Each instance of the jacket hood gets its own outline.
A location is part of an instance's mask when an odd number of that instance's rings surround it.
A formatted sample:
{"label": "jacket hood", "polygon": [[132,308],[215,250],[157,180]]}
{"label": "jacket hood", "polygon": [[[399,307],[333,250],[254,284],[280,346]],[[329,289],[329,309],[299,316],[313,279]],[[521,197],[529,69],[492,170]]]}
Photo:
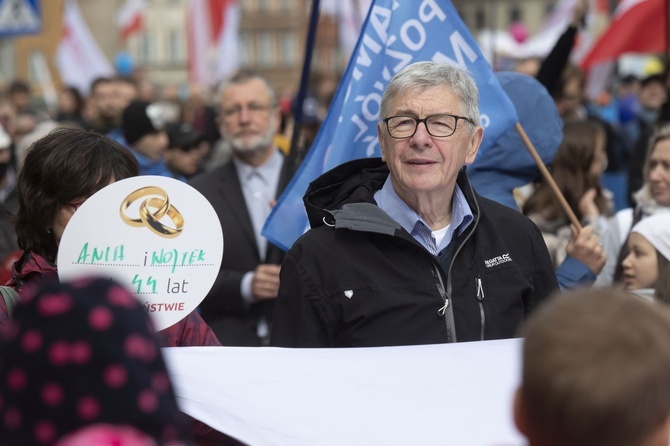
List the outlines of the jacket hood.
{"label": "jacket hood", "polygon": [[[366,158],[346,162],[324,173],[310,184],[303,198],[311,229],[326,224],[333,227],[381,233],[390,235],[401,230],[401,225],[394,220],[378,207],[374,199],[375,192],[381,189],[390,172],[385,162],[380,158]],[[459,172],[457,183],[471,204],[471,209],[476,219],[479,213],[476,203],[476,194],[469,183],[465,166]]]}
{"label": "jacket hood", "polygon": [[375,192],[381,188],[389,174],[388,168],[381,158],[364,158],[350,161],[342,164],[324,173],[310,184],[303,198],[311,227],[313,228],[324,224],[324,216],[328,222],[333,220],[333,211],[340,210],[346,203],[368,203],[376,206],[373,196]]}

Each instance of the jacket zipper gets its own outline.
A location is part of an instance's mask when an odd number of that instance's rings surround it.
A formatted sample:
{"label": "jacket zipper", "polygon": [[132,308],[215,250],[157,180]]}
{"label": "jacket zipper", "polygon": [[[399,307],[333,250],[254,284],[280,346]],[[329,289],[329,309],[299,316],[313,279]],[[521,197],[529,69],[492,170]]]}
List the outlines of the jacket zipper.
{"label": "jacket zipper", "polygon": [[448,294],[445,290],[444,283],[440,271],[440,267],[437,263],[433,262],[433,268],[432,270],[436,283],[439,292],[444,301],[444,305],[438,310],[438,316],[445,316],[445,322],[447,330],[447,343],[456,342],[456,335],[454,327],[453,311],[450,305],[450,298]]}
{"label": "jacket zipper", "polygon": [[[451,271],[458,255],[463,247],[472,236],[474,233],[479,222],[479,216],[481,212],[479,205],[475,197],[475,193],[473,188],[469,181],[467,181],[470,196],[472,197],[472,203],[465,197],[471,207],[474,203],[475,210],[474,215],[476,216],[466,237],[461,244],[457,247],[451,260],[447,274],[447,286],[446,295],[450,297],[452,290],[452,278]],[[451,326],[454,327],[453,308],[449,308],[448,315],[451,321]],[[454,342],[456,342],[455,329],[454,331]]]}
{"label": "jacket zipper", "polygon": [[477,288],[477,299],[480,311],[480,321],[481,327],[480,336],[480,340],[484,341],[485,323],[486,321],[483,303],[484,297],[484,293],[481,276],[476,276]]}

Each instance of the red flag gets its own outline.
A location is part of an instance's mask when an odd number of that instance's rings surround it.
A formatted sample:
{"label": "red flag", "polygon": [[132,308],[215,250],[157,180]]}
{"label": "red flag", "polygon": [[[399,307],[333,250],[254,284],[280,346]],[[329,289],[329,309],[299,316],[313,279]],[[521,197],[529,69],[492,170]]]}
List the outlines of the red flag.
{"label": "red flag", "polygon": [[141,32],[143,28],[144,15],[148,6],[146,0],[126,0],[122,7],[119,10],[117,14],[117,24],[120,34],[120,39],[123,41],[127,40],[131,35]]}
{"label": "red flag", "polygon": [[238,30],[240,17],[239,12],[239,6],[237,0],[201,0],[188,3],[187,22],[189,58],[188,65],[189,81],[206,86],[212,86],[224,79],[238,68],[238,43],[239,39]]}
{"label": "red flag", "polygon": [[596,64],[615,60],[624,53],[661,53],[668,50],[666,30],[666,9],[665,0],[624,0],[615,12],[615,16],[609,27],[600,37],[581,63],[582,68],[587,70]]}

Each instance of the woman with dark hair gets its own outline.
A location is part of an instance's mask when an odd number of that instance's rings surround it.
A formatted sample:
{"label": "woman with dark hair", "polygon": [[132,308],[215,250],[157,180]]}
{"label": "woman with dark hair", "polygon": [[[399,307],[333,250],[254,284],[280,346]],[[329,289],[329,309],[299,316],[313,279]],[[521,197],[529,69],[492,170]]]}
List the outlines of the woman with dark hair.
{"label": "woman with dark hair", "polygon": [[[15,219],[15,228],[19,246],[24,252],[22,256],[13,266],[12,277],[8,285],[16,290],[20,298],[31,294],[44,283],[58,281],[57,262],[58,249],[64,230],[72,216],[88,197],[113,182],[138,175],[138,165],[134,156],[123,146],[111,139],[96,133],[77,129],[59,128],[34,143],[27,152],[18,180],[19,209]],[[220,346],[218,339],[199,314],[193,311],[182,320],[156,333],[165,347],[189,346]],[[198,421],[194,428],[194,434],[203,445],[219,439],[222,435]],[[5,300],[0,297],[0,327],[7,322],[9,315]]]}
{"label": "woman with dark hair", "polygon": [[[563,131],[563,139],[552,163],[552,176],[577,218],[585,224],[592,224],[597,231],[601,231],[607,226],[607,217],[612,214],[613,207],[611,199],[599,184],[602,175],[605,169],[607,157],[605,150],[605,130],[597,121],[574,121],[566,124]],[[568,220],[548,182],[542,179],[523,206],[522,211],[537,224],[545,236],[555,266],[559,265],[565,257],[565,248],[571,233]]]}
{"label": "woman with dark hair", "polygon": [[[27,152],[18,180],[19,209],[15,219],[15,229],[19,246],[25,252],[13,266],[12,277],[9,284],[21,297],[43,282],[58,280],[56,263],[59,244],[65,228],[76,210],[89,197],[99,190],[113,182],[138,175],[138,166],[134,156],[125,148],[111,139],[95,133],[82,130],[60,128],[34,143]],[[209,327],[197,313],[193,312],[180,322],[160,332],[166,346],[211,346],[220,344]],[[7,314],[4,300],[0,299],[0,326]]]}
{"label": "woman with dark hair", "polygon": [[55,130],[32,145],[25,157],[23,168],[18,178],[19,209],[15,219],[15,229],[19,246],[25,253],[21,262],[16,265],[15,283],[19,292],[24,284],[32,282],[31,272],[23,270],[24,264],[30,260],[45,261],[55,265],[59,242],[65,227],[76,210],[88,197],[114,181],[138,175],[137,162],[129,151],[117,143],[96,133],[64,128]]}

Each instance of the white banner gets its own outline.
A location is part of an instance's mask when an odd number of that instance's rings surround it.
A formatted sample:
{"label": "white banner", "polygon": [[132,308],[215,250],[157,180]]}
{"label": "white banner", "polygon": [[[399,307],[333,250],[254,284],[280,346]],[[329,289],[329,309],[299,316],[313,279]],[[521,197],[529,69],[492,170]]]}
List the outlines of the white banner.
{"label": "white banner", "polygon": [[222,347],[180,347],[163,349],[180,407],[186,413],[252,446],[345,445],[349,446],[398,445],[518,446],[525,443],[513,424],[513,396],[520,374],[520,339],[509,340],[401,347],[345,349],[302,349]]}

